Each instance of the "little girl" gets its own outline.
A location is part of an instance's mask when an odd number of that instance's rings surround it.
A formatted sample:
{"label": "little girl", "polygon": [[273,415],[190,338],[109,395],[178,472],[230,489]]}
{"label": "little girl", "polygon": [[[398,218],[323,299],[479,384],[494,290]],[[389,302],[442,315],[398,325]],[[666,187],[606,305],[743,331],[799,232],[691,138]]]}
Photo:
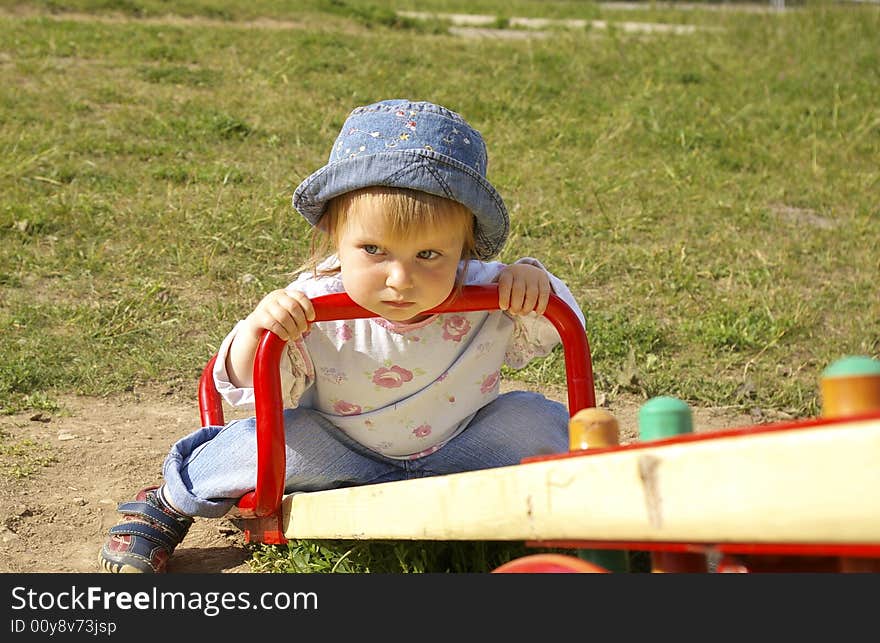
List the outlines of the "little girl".
{"label": "little girl", "polygon": [[[560,339],[553,325],[542,316],[552,291],[584,318],[567,287],[534,259],[524,258],[510,265],[489,261],[503,246],[510,228],[505,204],[486,178],[487,155],[482,136],[457,114],[434,103],[388,100],[352,110],[333,146],[328,163],[301,183],[293,195],[293,207],[313,225],[312,257],[296,280],[284,289],[271,292],[224,338],[215,362],[214,382],[226,401],[235,406],[254,405],[253,363],[259,339],[269,329],[289,343],[280,364],[282,388],[289,394],[284,415],[286,442],[286,492],[321,490],[510,465],[540,453],[564,452],[568,447],[566,407],[535,393],[516,391],[499,395],[501,365],[517,368],[550,352]],[[256,473],[255,419],[251,418],[200,429],[173,445],[163,467],[164,485],[141,490],[134,501],[119,504],[122,521],[111,529],[99,557],[105,571],[162,573],[172,552],[185,536],[194,516],[221,517],[254,486]],[[465,284],[498,283],[500,310],[465,313],[426,314]],[[344,291],[375,318],[314,323],[313,297]]]}

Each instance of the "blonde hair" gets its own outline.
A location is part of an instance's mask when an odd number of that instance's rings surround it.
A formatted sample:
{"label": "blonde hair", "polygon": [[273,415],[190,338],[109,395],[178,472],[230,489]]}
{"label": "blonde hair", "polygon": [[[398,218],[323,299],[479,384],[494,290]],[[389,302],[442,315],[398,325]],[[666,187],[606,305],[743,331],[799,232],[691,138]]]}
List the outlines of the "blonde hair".
{"label": "blonde hair", "polygon": [[[460,225],[465,231],[461,257],[462,261],[475,257],[474,216],[467,207],[453,200],[412,189],[376,186],[347,192],[330,200],[324,213],[317,225],[313,227],[310,246],[310,257],[296,272],[308,271],[318,277],[338,273],[340,269],[318,270],[318,266],[326,257],[335,252],[338,244],[339,231],[343,229],[348,219],[366,199],[377,200],[392,238],[406,238],[425,228],[452,221]],[[460,285],[464,278],[464,271],[459,271],[455,282]]]}

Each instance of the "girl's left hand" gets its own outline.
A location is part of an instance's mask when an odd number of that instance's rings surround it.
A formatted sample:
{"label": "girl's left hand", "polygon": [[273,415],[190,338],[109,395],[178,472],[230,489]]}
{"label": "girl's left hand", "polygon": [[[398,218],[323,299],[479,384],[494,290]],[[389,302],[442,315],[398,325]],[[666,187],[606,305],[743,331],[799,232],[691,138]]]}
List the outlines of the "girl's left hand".
{"label": "girl's left hand", "polygon": [[548,275],[544,270],[536,266],[522,263],[505,266],[498,278],[499,308],[511,314],[518,315],[524,315],[534,311],[541,316],[546,309],[552,289]]}

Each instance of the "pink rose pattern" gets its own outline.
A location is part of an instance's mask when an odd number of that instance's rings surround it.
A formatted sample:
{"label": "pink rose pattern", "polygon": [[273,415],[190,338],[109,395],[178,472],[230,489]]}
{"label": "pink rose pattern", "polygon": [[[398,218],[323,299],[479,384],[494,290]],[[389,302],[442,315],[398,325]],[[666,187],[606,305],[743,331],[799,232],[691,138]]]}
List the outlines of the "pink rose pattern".
{"label": "pink rose pattern", "polygon": [[[397,365],[378,368],[370,375],[372,383],[379,387],[387,389],[399,388],[414,379],[414,372]],[[468,319],[460,315],[451,315],[443,318],[442,340],[459,342],[471,330],[471,324]],[[363,407],[355,403],[344,400],[334,400],[333,411],[340,415],[355,415],[363,413]],[[500,371],[494,371],[484,377],[480,385],[480,391],[484,396],[494,390],[500,379]],[[347,379],[345,374],[332,369],[322,369],[322,375],[337,384],[341,384]],[[426,438],[432,434],[432,426],[424,423],[411,430],[411,434],[418,439]],[[336,337],[344,342],[352,338],[351,327],[345,324],[337,328]],[[437,450],[440,444],[408,457],[414,458],[421,457]],[[365,419],[364,426],[368,431],[373,430],[373,422]],[[390,448],[393,444],[384,442],[375,446],[380,449]],[[447,394],[447,403],[456,404],[456,396]],[[480,353],[492,346],[491,342],[478,347]],[[438,377],[437,382],[445,380],[448,373],[443,373]]]}
{"label": "pink rose pattern", "polygon": [[378,386],[384,388],[397,388],[403,385],[403,383],[411,381],[414,377],[412,372],[395,365],[390,368],[383,367],[376,370],[372,376],[372,382]]}
{"label": "pink rose pattern", "polygon": [[362,406],[341,400],[337,400],[334,404],[334,412],[340,415],[354,415],[362,413]]}
{"label": "pink rose pattern", "polygon": [[431,434],[432,430],[431,426],[427,424],[422,424],[412,431],[413,435],[419,438],[427,437]]}
{"label": "pink rose pattern", "polygon": [[453,315],[448,317],[444,321],[442,339],[450,341],[460,342],[463,336],[465,336],[471,327],[471,323],[464,317],[460,315]]}
{"label": "pink rose pattern", "polygon": [[486,394],[493,390],[497,383],[499,379],[500,375],[500,371],[496,371],[486,376],[481,385],[480,390],[482,394]]}

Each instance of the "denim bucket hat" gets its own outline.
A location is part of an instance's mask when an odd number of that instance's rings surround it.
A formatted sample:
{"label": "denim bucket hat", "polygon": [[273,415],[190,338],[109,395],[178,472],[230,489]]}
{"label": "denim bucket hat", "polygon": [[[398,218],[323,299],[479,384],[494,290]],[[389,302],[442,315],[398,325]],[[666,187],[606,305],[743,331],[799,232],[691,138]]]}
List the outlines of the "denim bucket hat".
{"label": "denim bucket hat", "polygon": [[509,217],[502,198],[486,178],[487,154],[483,137],[458,114],[436,104],[395,99],[355,108],[348,116],[331,150],[328,163],[303,181],[293,193],[293,207],[314,226],[324,213],[327,202],[335,196],[364,187],[381,186],[415,189],[459,202],[468,208],[475,216],[475,251],[478,259],[489,259],[501,250],[509,231]]}

